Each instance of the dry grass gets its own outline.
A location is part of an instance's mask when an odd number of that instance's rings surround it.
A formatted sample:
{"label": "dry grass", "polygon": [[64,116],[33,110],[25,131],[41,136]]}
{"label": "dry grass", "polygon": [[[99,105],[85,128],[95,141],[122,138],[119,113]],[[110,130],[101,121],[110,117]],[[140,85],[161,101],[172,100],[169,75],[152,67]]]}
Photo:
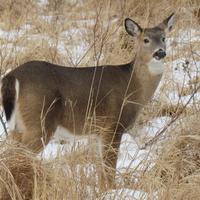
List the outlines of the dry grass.
{"label": "dry grass", "polygon": [[[143,1],[133,0],[119,1],[121,0],[81,1],[48,0],[43,6],[40,1],[31,1],[11,0],[9,1],[0,1],[0,29],[5,32],[0,37],[1,52],[0,50],[1,75],[9,69],[30,60],[44,60],[55,63],[75,67],[94,66],[100,64],[120,64],[128,62],[132,59],[136,49],[135,42],[124,32],[123,22],[126,17],[130,17],[143,26],[153,26],[172,13],[176,13],[175,25],[171,35],[169,56],[165,59],[167,69],[159,91],[151,102],[147,105],[136,126],[131,133],[138,140],[138,145],[147,150],[145,158],[134,169],[129,167],[122,173],[118,174],[118,184],[117,189],[123,189],[127,188],[139,191],[140,195],[139,199],[145,199],[188,200],[199,199],[200,176],[199,163],[200,130],[199,123],[199,103],[192,94],[196,93],[196,89],[199,85],[198,65],[196,64],[200,59],[198,50],[200,45],[198,40],[178,40],[183,32],[189,29],[199,30],[200,17],[200,0]],[[89,150],[86,145],[68,148],[68,144],[63,145],[55,156],[47,160],[38,157],[18,145],[1,142],[0,173],[0,200],[10,199],[14,200],[29,199],[32,194],[34,199],[117,199],[126,199],[130,198],[124,194],[120,196],[119,191],[114,192],[109,198],[100,194],[98,189],[97,176],[101,168],[100,162],[96,153],[95,147]],[[152,120],[159,116],[167,116],[167,122],[158,131],[155,137],[149,136],[153,124]],[[180,85],[173,74],[184,67],[185,76],[189,77],[189,82],[185,81]],[[167,96],[172,89],[179,94],[180,100],[175,104],[170,102]],[[188,94],[192,95],[190,102],[182,103],[181,97]],[[180,58],[185,58],[186,62],[180,63],[175,67],[174,62]],[[197,68],[195,78],[190,75],[195,72],[190,70],[192,65]],[[133,155],[133,161],[137,156],[137,152]],[[143,131],[144,126],[150,129]]]}
{"label": "dry grass", "polygon": [[48,160],[41,159],[41,157],[38,157],[18,144],[9,144],[5,143],[1,146],[4,150],[1,154],[0,170],[1,174],[0,185],[0,199],[5,200],[16,199],[18,200],[25,199],[85,199],[89,198],[95,199],[98,195],[98,189],[96,181],[97,171],[100,172],[100,166],[93,164],[98,162],[97,158],[95,162],[93,154],[91,150],[89,156],[85,156],[87,151],[86,149],[76,146],[76,151],[66,148],[61,150],[56,157]]}

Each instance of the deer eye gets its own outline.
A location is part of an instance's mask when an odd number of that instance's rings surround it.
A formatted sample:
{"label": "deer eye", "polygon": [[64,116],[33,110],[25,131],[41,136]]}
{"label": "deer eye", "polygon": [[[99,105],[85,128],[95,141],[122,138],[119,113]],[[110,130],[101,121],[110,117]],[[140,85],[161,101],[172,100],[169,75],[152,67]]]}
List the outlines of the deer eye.
{"label": "deer eye", "polygon": [[149,43],[149,40],[148,39],[144,39],[144,43]]}
{"label": "deer eye", "polygon": [[162,38],[162,41],[165,42],[165,38]]}

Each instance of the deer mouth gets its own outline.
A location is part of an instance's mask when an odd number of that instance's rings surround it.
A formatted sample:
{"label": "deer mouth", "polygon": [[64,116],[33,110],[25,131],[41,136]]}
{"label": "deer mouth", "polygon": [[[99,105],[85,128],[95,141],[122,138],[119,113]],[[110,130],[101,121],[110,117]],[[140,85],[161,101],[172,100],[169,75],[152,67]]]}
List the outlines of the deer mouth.
{"label": "deer mouth", "polygon": [[154,58],[159,61],[159,60],[163,59],[166,55],[165,51],[161,50],[159,50],[153,54],[153,58]]}

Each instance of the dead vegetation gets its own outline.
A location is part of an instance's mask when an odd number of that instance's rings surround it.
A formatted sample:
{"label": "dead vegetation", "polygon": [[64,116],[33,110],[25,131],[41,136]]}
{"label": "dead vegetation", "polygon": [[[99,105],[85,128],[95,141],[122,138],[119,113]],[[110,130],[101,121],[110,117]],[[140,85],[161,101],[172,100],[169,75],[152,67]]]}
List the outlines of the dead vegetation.
{"label": "dead vegetation", "polygon": [[[131,38],[126,35],[123,26],[123,22],[126,17],[130,17],[143,26],[152,26],[162,19],[174,12],[176,13],[176,20],[174,28],[168,43],[170,47],[166,60],[166,73],[163,78],[163,82],[153,99],[145,108],[135,128],[130,133],[137,139],[139,147],[145,149],[146,156],[135,168],[127,167],[124,172],[117,175],[119,183],[115,192],[108,198],[99,193],[98,188],[97,175],[101,169],[101,165],[95,150],[88,150],[84,144],[68,146],[68,144],[63,145],[55,156],[47,160],[35,155],[21,147],[2,141],[1,145],[0,168],[0,199],[5,200],[10,199],[14,200],[29,199],[56,199],[125,199],[126,194],[120,196],[118,190],[127,188],[138,191],[140,195],[139,199],[152,199],[164,200],[179,199],[188,200],[199,199],[200,173],[200,163],[199,159],[200,153],[199,100],[194,96],[198,93],[199,85],[199,40],[194,38],[199,36],[199,0],[140,1],[134,0],[119,1],[121,0],[81,1],[49,0],[44,3],[40,1],[31,1],[12,0],[8,1],[0,1],[0,59],[2,76],[9,69],[31,60],[44,60],[58,64],[75,67],[94,66],[100,64],[118,64],[129,62],[136,47]],[[158,130],[154,136],[150,136],[153,120],[159,117],[167,119],[165,124]],[[177,92],[179,99],[175,103],[170,101],[173,97],[168,97],[170,91]],[[181,83],[176,78],[175,73],[179,73],[186,78]],[[183,96],[190,96],[186,101],[182,101]],[[133,160],[137,158],[137,152],[132,156]],[[144,132],[143,127],[150,127]],[[191,29],[195,32],[192,36]],[[187,34],[182,37],[183,32]]]}

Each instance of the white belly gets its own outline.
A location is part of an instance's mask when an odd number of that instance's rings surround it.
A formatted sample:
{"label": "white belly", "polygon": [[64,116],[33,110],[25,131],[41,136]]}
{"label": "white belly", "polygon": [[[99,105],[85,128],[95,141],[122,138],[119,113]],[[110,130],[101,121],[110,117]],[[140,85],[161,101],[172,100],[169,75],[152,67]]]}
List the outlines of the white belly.
{"label": "white belly", "polygon": [[58,126],[53,137],[53,138],[61,140],[76,139],[78,139],[84,137],[84,136],[79,135],[75,135],[75,134],[70,132],[65,128],[61,126]]}

